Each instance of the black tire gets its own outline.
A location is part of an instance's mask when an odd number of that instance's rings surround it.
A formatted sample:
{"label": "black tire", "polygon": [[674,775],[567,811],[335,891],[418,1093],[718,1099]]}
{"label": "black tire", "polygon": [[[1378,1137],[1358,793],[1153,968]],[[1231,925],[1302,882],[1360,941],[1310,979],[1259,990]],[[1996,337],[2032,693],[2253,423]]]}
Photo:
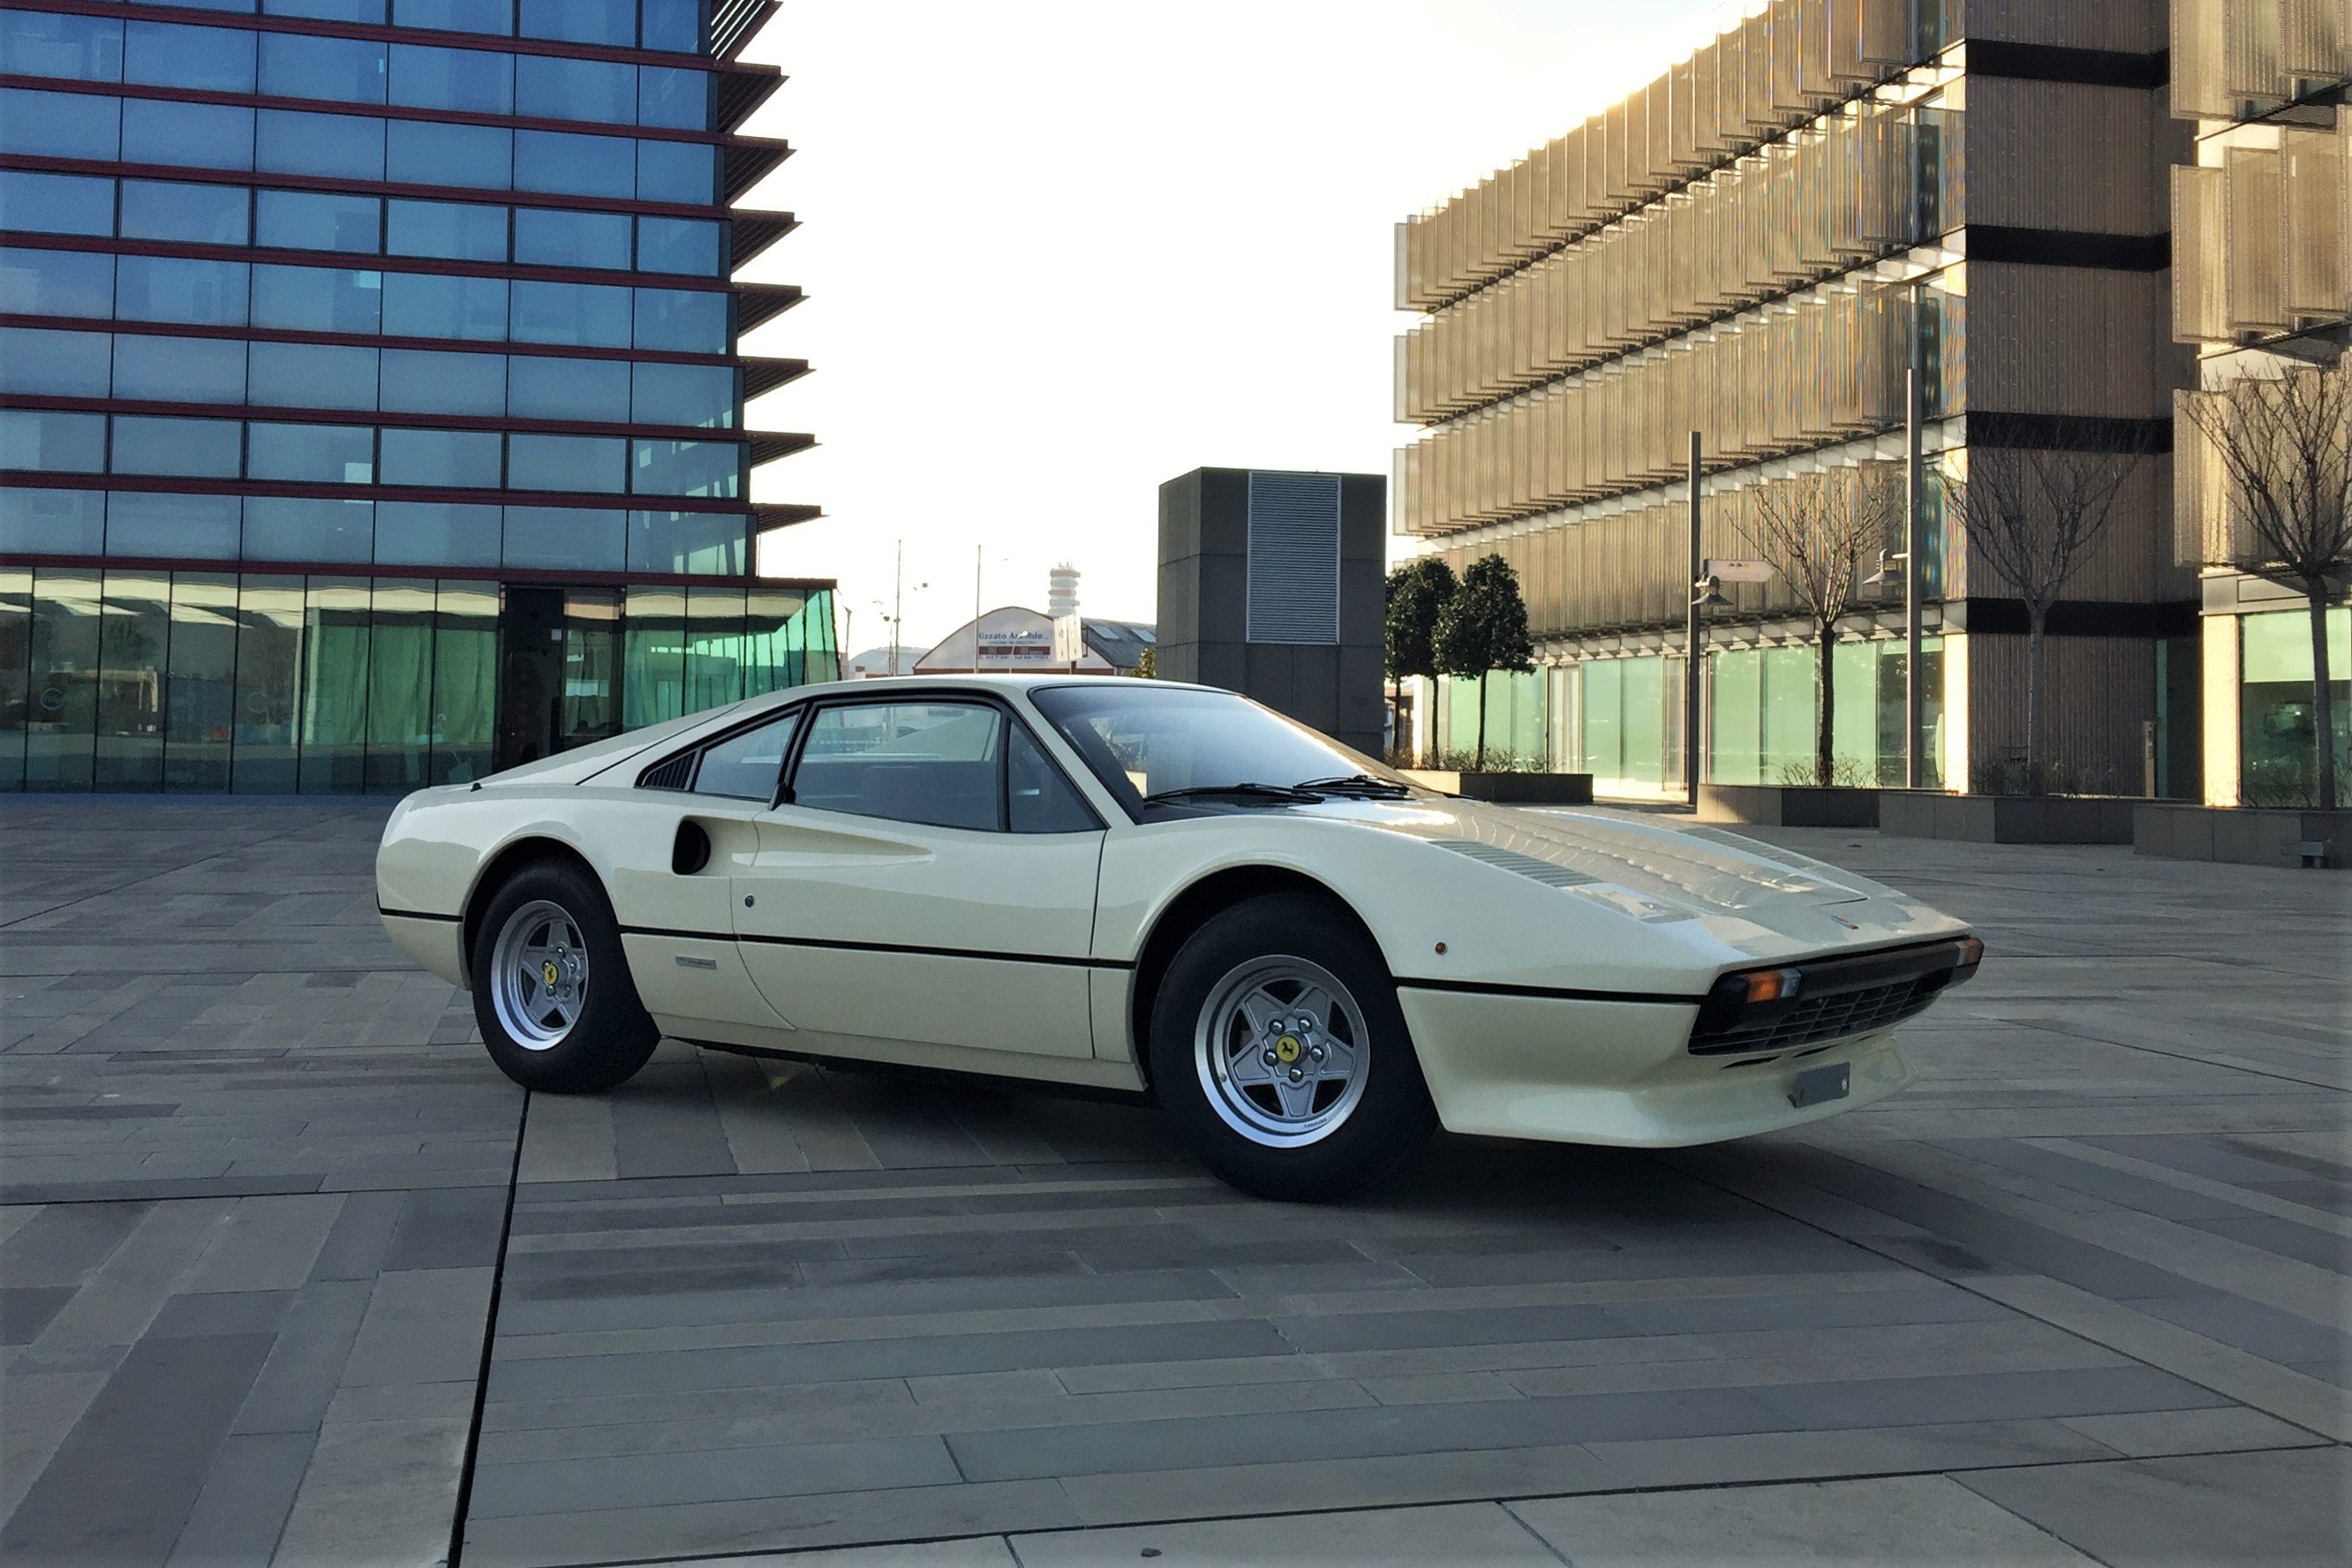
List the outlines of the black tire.
{"label": "black tire", "polygon": [[[641,1003],[629,971],[614,913],[601,886],[581,868],[561,861],[542,860],[525,866],[495,891],[476,931],[468,962],[478,1023],[492,1059],[508,1077],[529,1090],[555,1093],[597,1093],[614,1088],[634,1075],[649,1058],[659,1040],[659,1031]],[[570,1025],[552,1041],[527,1039],[504,1017],[495,991],[499,942],[519,916],[535,924],[550,906],[568,920],[585,960],[584,982]]]}
{"label": "black tire", "polygon": [[[1349,1195],[1392,1171],[1422,1148],[1437,1122],[1393,984],[1377,951],[1346,913],[1315,896],[1285,893],[1255,897],[1213,916],[1182,944],[1161,981],[1149,1019],[1148,1060],[1159,1100],[1182,1137],[1214,1174],[1245,1193],[1285,1201],[1324,1202]],[[1339,1109],[1349,1094],[1308,1084],[1296,1137],[1275,1124],[1285,1120],[1278,1084],[1239,1084],[1239,1071],[1257,1072],[1235,1041],[1257,1041],[1289,1054],[1280,1059],[1313,1072],[1297,1031],[1269,1040],[1255,1030],[1232,997],[1237,991],[1261,999],[1283,991],[1301,962],[1339,984],[1347,1005],[1327,1008],[1328,1034],[1303,1036],[1345,1045],[1361,1082],[1351,1105]],[[1212,1057],[1221,1050],[1237,1064],[1234,1084],[1221,1084]],[[1274,976],[1269,992],[1250,985],[1262,965]],[[1268,1077],[1291,1068],[1268,1063]],[[1360,1025],[1365,1039],[1345,1040]]]}

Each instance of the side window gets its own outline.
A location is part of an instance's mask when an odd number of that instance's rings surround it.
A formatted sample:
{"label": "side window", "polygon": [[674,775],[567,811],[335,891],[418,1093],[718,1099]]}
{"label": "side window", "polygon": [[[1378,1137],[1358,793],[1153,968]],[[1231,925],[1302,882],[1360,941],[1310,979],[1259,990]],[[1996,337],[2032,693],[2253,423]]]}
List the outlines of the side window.
{"label": "side window", "polygon": [[817,713],[793,778],[793,800],[798,805],[899,821],[963,828],[1001,831],[1004,824],[1002,781],[1003,715],[987,704],[947,701],[863,704],[824,709]]}
{"label": "side window", "polygon": [[769,802],[774,798],[783,763],[802,716],[796,710],[774,721],[714,744],[703,752],[692,787],[695,794]]}
{"label": "side window", "polygon": [[1015,725],[1010,732],[1007,759],[1009,826],[1014,833],[1065,833],[1099,830],[1100,822],[1059,768],[1024,729]]}

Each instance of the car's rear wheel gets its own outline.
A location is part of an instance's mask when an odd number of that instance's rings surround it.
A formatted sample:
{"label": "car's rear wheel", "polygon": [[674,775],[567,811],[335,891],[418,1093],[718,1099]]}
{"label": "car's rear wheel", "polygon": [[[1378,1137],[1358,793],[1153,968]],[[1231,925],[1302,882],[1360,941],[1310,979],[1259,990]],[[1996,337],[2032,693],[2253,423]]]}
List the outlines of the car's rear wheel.
{"label": "car's rear wheel", "polygon": [[643,1006],[631,978],[614,918],[601,889],[579,868],[543,860],[525,868],[496,890],[476,932],[470,964],[477,1019],[493,1060],[511,1079],[530,1089],[560,1093],[593,1093],[616,1087],[641,1068],[658,1042],[658,1030]]}
{"label": "car's rear wheel", "polygon": [[1260,1195],[1295,1201],[1325,1201],[1350,1194],[1395,1168],[1422,1146],[1436,1121],[1391,981],[1371,944],[1342,912],[1309,895],[1276,894],[1255,898],[1219,913],[1195,931],[1175,954],[1155,998],[1150,1029],[1149,1058],[1161,1104],[1205,1164],[1228,1184]]}

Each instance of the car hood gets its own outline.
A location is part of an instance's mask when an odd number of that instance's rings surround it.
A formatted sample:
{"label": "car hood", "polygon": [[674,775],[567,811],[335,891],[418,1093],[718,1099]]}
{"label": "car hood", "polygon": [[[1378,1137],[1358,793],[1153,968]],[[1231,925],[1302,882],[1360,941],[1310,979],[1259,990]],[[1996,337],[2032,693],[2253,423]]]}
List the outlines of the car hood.
{"label": "car hood", "polygon": [[1409,836],[1511,872],[1565,888],[1584,888],[1606,898],[1620,889],[1633,900],[1615,900],[1631,913],[1730,913],[1769,927],[1773,913],[1906,897],[1876,882],[1802,855],[1716,828],[1654,816],[1601,811],[1534,811],[1447,798],[1415,798],[1411,800],[1329,802],[1307,811],[1339,816],[1370,829]]}

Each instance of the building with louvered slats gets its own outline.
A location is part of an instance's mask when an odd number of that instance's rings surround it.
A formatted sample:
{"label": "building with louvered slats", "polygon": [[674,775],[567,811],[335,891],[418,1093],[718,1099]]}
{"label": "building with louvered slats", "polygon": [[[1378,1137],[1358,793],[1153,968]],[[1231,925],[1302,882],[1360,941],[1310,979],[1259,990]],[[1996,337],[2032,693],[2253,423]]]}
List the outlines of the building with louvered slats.
{"label": "building with louvered slats", "polygon": [[[1918,384],[1923,694],[1917,735],[1906,739],[1907,639],[1901,586],[1864,600],[1834,656],[1836,754],[1852,782],[1901,784],[1915,744],[1927,784],[1961,790],[1997,778],[2024,755],[2024,607],[1944,516],[1937,478],[2032,445],[2110,447],[2134,454],[2118,518],[2051,617],[2048,736],[2061,779],[2084,786],[2192,795],[2198,787],[2196,576],[2171,550],[2171,398],[2193,368],[2170,330],[2168,170],[2189,146],[2166,100],[2168,7],[2159,0],[1773,0],[1579,126],[1397,228],[1398,306],[1422,317],[1397,342],[1397,417],[1423,429],[1396,457],[1394,529],[1456,567],[1498,552],[1522,580],[1541,668],[1489,684],[1489,731],[1528,760],[1593,774],[1604,793],[1677,795],[1683,775],[1683,627],[1690,590],[1686,476],[1691,432],[1701,436],[1704,557],[1754,557],[1742,526],[1762,489],[1814,468],[1878,467],[1911,494],[1908,385]],[[1727,583],[1705,628],[1699,769],[1713,783],[1811,782],[1814,699],[1811,632],[1781,584]],[[1467,686],[1433,691],[1440,733],[1468,732]],[[1901,514],[1885,546],[1904,550]]]}
{"label": "building with louvered slats", "polygon": [[[2194,156],[2173,172],[2175,333],[2198,348],[2200,386],[2214,389],[2239,376],[2337,363],[2352,334],[2352,4],[2345,0],[2175,0],[2171,111],[2194,127]],[[2218,566],[2201,579],[2206,800],[2219,805],[2305,805],[2314,729],[2309,606],[2296,590]],[[2177,548],[2189,566],[2231,558],[2245,545],[2242,520],[2233,516],[2217,457],[2184,410],[2178,426]],[[2352,775],[2352,610],[2341,603],[2327,614],[2339,778]]]}

